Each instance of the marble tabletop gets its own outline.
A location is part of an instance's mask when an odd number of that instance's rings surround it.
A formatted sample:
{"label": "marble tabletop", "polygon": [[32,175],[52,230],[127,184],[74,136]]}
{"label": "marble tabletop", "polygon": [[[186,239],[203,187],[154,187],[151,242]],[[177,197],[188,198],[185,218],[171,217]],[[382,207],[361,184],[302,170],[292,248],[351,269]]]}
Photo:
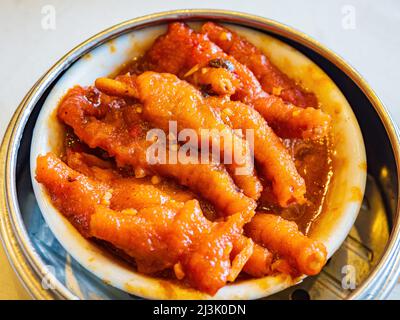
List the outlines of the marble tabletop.
{"label": "marble tabletop", "polygon": [[[327,1],[309,0],[298,1],[292,0],[254,0],[250,1],[234,0],[205,0],[201,1],[185,0],[176,1],[148,0],[144,1],[130,0],[109,1],[105,0],[39,0],[35,1],[23,0],[0,0],[0,37],[2,41],[0,53],[0,75],[2,79],[0,87],[0,109],[2,113],[0,120],[0,137],[2,137],[12,114],[25,94],[41,75],[65,53],[92,35],[116,23],[143,15],[172,9],[199,8],[229,9],[255,14],[273,19],[293,27],[313,37],[340,55],[361,73],[385,104],[396,122],[400,124],[399,92],[398,88],[400,69],[400,1],[392,0],[375,1],[371,0],[331,0]],[[23,299],[29,297],[16,278],[7,261],[3,250],[0,245],[0,299]],[[400,300],[400,284],[393,291],[390,298]]]}

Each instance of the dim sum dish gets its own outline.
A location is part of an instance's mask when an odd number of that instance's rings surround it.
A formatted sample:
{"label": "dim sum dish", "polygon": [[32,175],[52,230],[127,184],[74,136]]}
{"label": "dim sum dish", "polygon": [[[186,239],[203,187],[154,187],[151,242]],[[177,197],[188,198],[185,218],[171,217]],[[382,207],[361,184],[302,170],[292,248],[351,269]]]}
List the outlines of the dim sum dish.
{"label": "dim sum dish", "polygon": [[302,281],[303,277],[317,275],[347,235],[357,215],[363,197],[366,175],[366,161],[363,140],[355,117],[345,98],[330,78],[310,60],[291,47],[270,36],[247,28],[208,21],[187,24],[177,21],[166,25],[141,29],[118,37],[89,52],[66,71],[47,97],[36,124],[31,147],[31,170],[35,194],[46,222],[65,249],[82,265],[108,284],[140,297],[162,299],[251,299],[264,297]]}

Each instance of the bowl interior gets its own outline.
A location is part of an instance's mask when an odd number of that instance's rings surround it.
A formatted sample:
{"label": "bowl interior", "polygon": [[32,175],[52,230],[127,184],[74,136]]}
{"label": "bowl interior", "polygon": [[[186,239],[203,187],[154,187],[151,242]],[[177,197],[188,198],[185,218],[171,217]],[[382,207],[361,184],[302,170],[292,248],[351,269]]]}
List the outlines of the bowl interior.
{"label": "bowl interior", "polygon": [[[323,209],[310,231],[310,236],[325,242],[330,256],[335,252],[347,235],[357,216],[363,196],[366,176],[366,160],[363,139],[355,117],[346,99],[331,79],[312,61],[293,48],[266,34],[238,26],[230,26],[261,48],[271,59],[274,63],[293,78],[302,82],[305,87],[316,93],[324,111],[333,116],[333,138],[334,150],[333,165],[335,170]],[[96,48],[73,64],[56,83],[44,102],[36,123],[31,143],[31,176],[34,177],[37,156],[58,148],[60,127],[57,123],[54,112],[58,103],[67,90],[76,84],[91,85],[97,77],[110,75],[119,65],[139,55],[151,44],[155,37],[165,31],[165,25],[130,32]],[[52,205],[42,187],[33,178],[32,182],[36,198],[43,216],[49,228],[67,252],[86,269],[93,273],[104,282],[129,293],[142,297],[163,299],[180,298],[191,298],[204,299],[210,297],[197,291],[180,286],[179,284],[138,274],[132,268],[111,256],[92,243],[84,239]],[[234,299],[259,298],[279,291],[293,284],[299,280],[281,275],[239,282],[222,288],[213,298]]]}

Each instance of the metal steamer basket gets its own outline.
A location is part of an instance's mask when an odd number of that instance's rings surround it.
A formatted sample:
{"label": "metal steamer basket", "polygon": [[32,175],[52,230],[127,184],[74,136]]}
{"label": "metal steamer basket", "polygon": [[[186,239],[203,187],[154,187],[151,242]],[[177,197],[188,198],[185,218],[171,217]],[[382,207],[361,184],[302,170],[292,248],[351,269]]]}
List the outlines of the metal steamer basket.
{"label": "metal steamer basket", "polygon": [[[118,36],[134,30],[167,23],[176,20],[192,21],[201,20],[212,20],[246,26],[269,34],[294,47],[312,60],[332,78],[348,100],[356,116],[364,138],[368,163],[367,186],[360,214],[350,233],[340,248],[328,262],[320,275],[308,278],[300,284],[272,296],[267,299],[384,299],[392,289],[400,274],[400,256],[399,175],[400,152],[399,132],[386,110],[372,90],[357,72],[338,56],[311,38],[289,27],[268,19],[241,13],[218,10],[177,10],[133,19],[110,28],[96,35],[69,52],[40,79],[27,94],[19,106],[7,129],[0,152],[2,174],[1,193],[1,236],[9,259],[17,275],[33,298],[40,299],[75,299],[79,298],[126,299],[138,298],[112,287],[98,279],[79,265],[60,245],[46,226],[36,202],[31,183],[29,160],[32,133],[38,114],[45,99],[62,74],[76,61],[94,48]],[[355,286],[348,281],[348,266],[354,266]]]}

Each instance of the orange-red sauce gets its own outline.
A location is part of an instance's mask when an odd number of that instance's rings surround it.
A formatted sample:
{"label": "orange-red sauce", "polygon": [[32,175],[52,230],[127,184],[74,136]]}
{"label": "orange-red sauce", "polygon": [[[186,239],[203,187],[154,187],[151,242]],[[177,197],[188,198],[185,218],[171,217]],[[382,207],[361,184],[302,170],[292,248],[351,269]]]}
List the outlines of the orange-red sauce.
{"label": "orange-red sauce", "polygon": [[[295,204],[287,208],[283,208],[277,205],[271,190],[271,186],[264,181],[264,190],[258,202],[258,209],[264,212],[274,212],[289,220],[295,221],[302,232],[307,233],[310,229],[313,223],[321,212],[324,200],[333,171],[331,155],[332,147],[329,136],[315,141],[299,139],[284,139],[284,144],[287,148],[295,161],[296,167],[300,175],[304,178],[306,186],[306,196],[307,202],[301,205]],[[149,66],[146,60],[138,58],[129,63],[123,65],[112,75],[136,74],[140,74],[149,69]]]}

